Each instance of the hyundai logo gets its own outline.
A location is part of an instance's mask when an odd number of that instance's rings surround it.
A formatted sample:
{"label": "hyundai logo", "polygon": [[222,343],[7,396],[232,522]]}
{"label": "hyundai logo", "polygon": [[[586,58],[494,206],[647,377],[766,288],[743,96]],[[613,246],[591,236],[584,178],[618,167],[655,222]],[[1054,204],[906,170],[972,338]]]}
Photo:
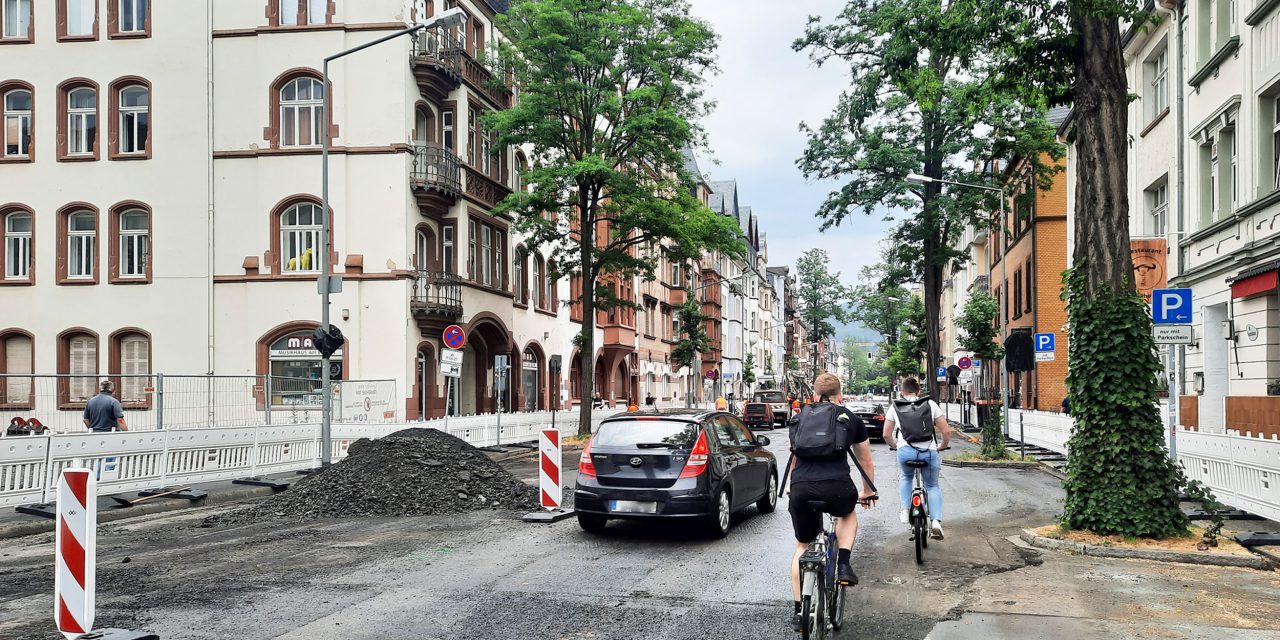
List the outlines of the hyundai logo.
{"label": "hyundai logo", "polygon": [[628,461],[632,467],[640,467],[643,463],[643,459],[639,457],[633,457]]}

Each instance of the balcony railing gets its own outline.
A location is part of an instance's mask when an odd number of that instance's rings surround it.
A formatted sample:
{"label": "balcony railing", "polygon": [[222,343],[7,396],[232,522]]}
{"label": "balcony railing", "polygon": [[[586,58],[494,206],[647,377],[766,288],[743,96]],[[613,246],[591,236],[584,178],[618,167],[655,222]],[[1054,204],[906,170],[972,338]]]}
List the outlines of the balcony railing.
{"label": "balcony railing", "polygon": [[430,314],[437,314],[451,316],[459,316],[463,312],[461,279],[458,275],[446,272],[419,271],[414,277],[411,294],[411,309],[422,310]]}
{"label": "balcony railing", "polygon": [[433,143],[415,146],[413,150],[413,162],[411,170],[411,179],[414,186],[440,190],[454,196],[462,194],[462,162],[452,151]]}
{"label": "balcony railing", "polygon": [[421,32],[415,36],[411,55],[421,61],[432,63],[451,71],[455,74],[461,75],[461,57],[463,53],[463,46],[446,33],[436,29],[432,29]]}
{"label": "balcony railing", "polygon": [[466,179],[466,193],[490,208],[494,207],[511,192],[507,187],[470,167],[465,167]]}
{"label": "balcony railing", "polygon": [[989,283],[988,276],[984,275],[980,275],[975,278],[971,286],[971,290],[981,291],[985,293],[989,291]]}

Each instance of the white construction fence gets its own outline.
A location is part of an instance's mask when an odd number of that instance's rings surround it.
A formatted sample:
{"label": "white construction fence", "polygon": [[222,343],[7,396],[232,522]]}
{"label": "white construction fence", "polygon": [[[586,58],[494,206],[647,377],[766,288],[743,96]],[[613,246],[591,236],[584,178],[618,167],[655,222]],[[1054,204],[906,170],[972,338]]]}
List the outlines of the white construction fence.
{"label": "white construction fence", "polygon": [[[1280,521],[1280,438],[1229,431],[1225,433],[1210,433],[1178,427],[1175,433],[1177,458],[1189,479],[1198,481],[1211,488],[1221,502],[1274,521]],[[1008,433],[1015,440],[1021,438],[1028,444],[1069,455],[1068,442],[1074,422],[1071,416],[1050,412],[1011,410]]]}
{"label": "white construction fence", "polygon": [[[0,506],[6,507],[50,501],[61,469],[85,464],[97,472],[99,493],[103,495],[302,470],[318,466],[321,452],[320,423],[313,423],[191,429],[16,436],[0,439]],[[539,430],[552,425],[552,411],[510,414],[491,414],[405,423],[334,422],[331,427],[331,457],[335,461],[345,457],[350,444],[361,438],[379,438],[402,429],[414,427],[443,430],[478,447],[536,441]],[[576,410],[555,412],[555,426],[568,434],[577,431],[579,414]],[[593,430],[602,419],[619,412],[618,408],[593,411]]]}

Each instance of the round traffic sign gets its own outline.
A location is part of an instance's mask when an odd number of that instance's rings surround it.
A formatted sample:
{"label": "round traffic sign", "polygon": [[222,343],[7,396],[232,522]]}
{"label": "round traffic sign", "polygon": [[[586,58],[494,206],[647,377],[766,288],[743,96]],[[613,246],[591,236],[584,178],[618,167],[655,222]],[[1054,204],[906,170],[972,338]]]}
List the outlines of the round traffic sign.
{"label": "round traffic sign", "polygon": [[443,331],[443,341],[446,346],[452,349],[461,349],[464,347],[466,340],[464,331],[457,325],[450,325]]}
{"label": "round traffic sign", "polygon": [[708,379],[716,379],[718,374],[715,369],[709,369],[705,374]]}
{"label": "round traffic sign", "polygon": [[969,370],[972,366],[972,360],[968,357],[962,357],[958,359],[957,364],[961,370]]}

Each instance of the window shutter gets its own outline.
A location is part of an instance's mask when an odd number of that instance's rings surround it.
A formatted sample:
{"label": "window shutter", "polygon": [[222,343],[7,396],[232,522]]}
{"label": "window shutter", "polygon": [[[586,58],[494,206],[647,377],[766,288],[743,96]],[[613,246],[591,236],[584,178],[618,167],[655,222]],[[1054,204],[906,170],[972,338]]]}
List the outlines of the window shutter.
{"label": "window shutter", "polygon": [[[120,345],[121,354],[120,373],[125,376],[144,376],[149,374],[148,339],[139,335],[131,335],[122,339]],[[143,377],[124,377],[121,381],[121,399],[126,401],[139,402],[145,401],[145,395],[143,390],[146,386],[147,379]]]}
{"label": "window shutter", "polygon": [[77,336],[70,339],[69,350],[69,356],[70,374],[83,377],[76,377],[71,379],[71,402],[83,402],[93,395],[96,380],[94,378],[97,372],[96,351],[96,340],[89,336]]}
{"label": "window shutter", "polygon": [[[11,374],[32,373],[32,346],[30,338],[20,335],[7,338],[5,342],[5,352],[4,373]],[[32,380],[28,378],[10,378],[5,379],[5,395],[4,402],[12,404],[24,404],[30,401]]]}

